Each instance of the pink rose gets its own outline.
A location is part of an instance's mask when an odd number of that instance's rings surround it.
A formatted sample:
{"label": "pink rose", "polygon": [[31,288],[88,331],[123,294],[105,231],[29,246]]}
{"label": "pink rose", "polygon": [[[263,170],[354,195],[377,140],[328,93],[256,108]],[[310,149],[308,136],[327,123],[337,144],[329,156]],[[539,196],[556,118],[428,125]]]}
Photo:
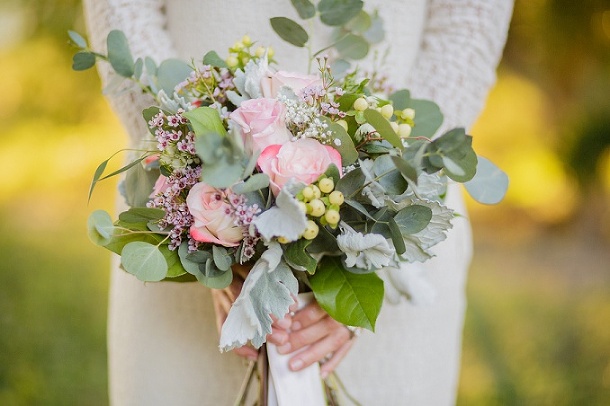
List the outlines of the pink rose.
{"label": "pink rose", "polygon": [[323,145],[319,141],[309,138],[304,138],[293,142],[289,142],[283,145],[272,145],[268,147],[263,151],[258,159],[257,163],[263,173],[267,174],[270,178],[271,189],[276,196],[285,183],[291,178],[309,184],[315,181],[322,174],[326,171],[331,163],[335,164],[341,173],[341,157],[338,151],[330,146]]}
{"label": "pink rose", "polygon": [[152,198],[160,194],[162,194],[171,186],[167,177],[163,175],[160,175],[158,179],[156,181],[151,194],[149,197]]}
{"label": "pink rose", "polygon": [[263,98],[246,100],[241,103],[240,107],[230,114],[230,118],[241,127],[242,135],[247,151],[261,151],[271,144],[282,144],[290,140],[291,135],[285,124],[284,118],[285,114],[285,106],[275,99]]}
{"label": "pink rose", "polygon": [[243,228],[235,225],[235,218],[232,207],[229,204],[225,193],[204,183],[201,182],[194,185],[189,192],[186,201],[188,208],[194,219],[194,222],[190,229],[190,236],[197,241],[218,244],[229,247],[237,246],[243,238]]}
{"label": "pink rose", "polygon": [[275,98],[282,87],[285,86],[291,88],[299,96],[304,88],[315,85],[322,85],[322,81],[317,75],[305,75],[297,73],[282,71],[278,71],[271,76],[271,78],[264,78],[261,83],[262,92],[265,97]]}

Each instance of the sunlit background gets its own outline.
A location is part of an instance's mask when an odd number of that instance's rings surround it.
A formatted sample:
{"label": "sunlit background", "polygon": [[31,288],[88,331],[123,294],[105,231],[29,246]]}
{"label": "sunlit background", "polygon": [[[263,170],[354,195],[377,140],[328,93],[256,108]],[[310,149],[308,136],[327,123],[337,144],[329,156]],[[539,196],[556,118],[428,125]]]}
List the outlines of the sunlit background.
{"label": "sunlit background", "polygon": [[[468,284],[469,306],[466,322],[459,405],[610,405],[610,2],[606,0],[518,0],[497,86],[490,95],[487,107],[473,130],[476,150],[499,164],[510,175],[511,185],[506,200],[494,208],[470,204],[475,233],[476,252]],[[110,181],[99,188],[88,206],[86,198],[89,182],[97,164],[126,143],[125,136],[100,93],[100,84],[95,72],[71,72],[71,49],[67,44],[67,29],[84,30],[79,0],[0,0],[0,405],[107,405],[105,330],[108,282],[109,254],[87,241],[85,226],[89,212],[97,208],[112,209],[117,185]]]}

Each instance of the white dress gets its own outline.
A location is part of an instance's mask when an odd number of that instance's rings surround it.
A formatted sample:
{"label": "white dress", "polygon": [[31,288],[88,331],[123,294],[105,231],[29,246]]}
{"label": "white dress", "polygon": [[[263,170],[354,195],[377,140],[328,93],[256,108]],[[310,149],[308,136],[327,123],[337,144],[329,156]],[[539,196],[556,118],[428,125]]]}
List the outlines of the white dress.
{"label": "white dress", "polygon": [[[115,258],[111,281],[108,332],[110,383],[110,398],[113,405],[231,405],[244,374],[244,363],[234,354],[220,354],[211,297],[209,290],[200,284],[156,283],[144,284],[119,269]],[[458,218],[446,241],[435,249],[437,256],[423,265],[425,277],[435,290],[437,299],[430,305],[416,306],[405,301],[395,304],[385,303],[374,334],[363,334],[339,367],[339,374],[349,390],[364,405],[449,405],[454,403],[459,374],[462,325],[465,308],[464,285],[471,254],[470,228],[466,218]],[[495,71],[505,41],[512,8],[512,0],[377,0],[364,3],[367,10],[378,7],[385,23],[386,36],[393,47],[384,68],[397,88],[408,86],[414,97],[434,99],[445,114],[444,128],[471,125],[482,108],[488,91],[495,81]],[[229,46],[246,34],[263,44],[273,45],[282,69],[306,71],[307,55],[278,39],[269,26],[268,18],[276,16],[298,17],[288,0],[224,1],[198,0],[85,0],[85,10],[93,49],[104,49],[106,35],[111,28],[125,31],[135,56],[151,56],[158,61],[169,57],[198,58],[213,48],[222,56]],[[149,104],[143,96],[131,94],[112,98],[111,102],[134,142],[146,132],[140,111]],[[448,204],[459,213],[466,214],[459,189],[452,187],[448,196]],[[326,28],[315,26],[316,42],[323,43]],[[106,79],[108,68],[100,67],[102,78]]]}

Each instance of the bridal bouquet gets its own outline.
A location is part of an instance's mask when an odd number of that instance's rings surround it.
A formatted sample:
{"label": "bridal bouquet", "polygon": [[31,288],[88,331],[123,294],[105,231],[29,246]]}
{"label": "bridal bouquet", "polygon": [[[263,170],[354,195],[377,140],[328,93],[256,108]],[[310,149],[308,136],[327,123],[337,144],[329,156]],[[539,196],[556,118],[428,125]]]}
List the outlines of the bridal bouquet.
{"label": "bridal bouquet", "polygon": [[[312,291],[319,305],[340,323],[374,330],[385,290],[377,271],[392,268],[399,270],[412,261],[427,261],[432,247],[444,240],[455,214],[442,203],[448,181],[463,182],[474,198],[490,204],[501,199],[506,187],[505,175],[486,159],[478,158],[464,129],[455,128],[433,139],[442,122],[442,113],[433,101],[412,99],[408,90],[391,91],[377,73],[363,75],[356,69],[338,75],[326,56],[316,58],[318,73],[286,72],[276,65],[272,49],[259,46],[246,36],[236,43],[223,59],[214,50],[190,64],[172,59],[156,64],[151,58],[133,59],[123,32],[109,32],[107,55],[93,52],[76,32],[69,35],[80,50],[74,57],[75,70],[91,68],[97,59],[108,60],[116,74],[115,92],[127,82],[152,95],[155,104],[142,112],[149,131],[130,164],[103,177],[108,160],[97,167],[90,193],[98,181],[125,171],[122,191],[130,207],[114,222],[106,211],[94,211],[88,221],[88,233],[94,242],[120,255],[123,269],[143,281],[196,281],[218,290],[231,284],[234,264],[249,264],[251,269],[221,331],[220,349],[227,350],[250,343],[259,348],[271,331],[272,317],[283,318],[299,290]],[[352,21],[363,18],[360,1],[346,13],[318,10],[323,22],[345,32],[335,45],[336,51],[354,54],[355,46],[345,46],[345,40],[357,43],[360,38],[371,38],[372,23],[366,29]],[[307,33],[295,22],[279,16],[270,22],[282,38],[300,47],[308,42]],[[302,18],[309,18],[307,2],[295,2]]]}

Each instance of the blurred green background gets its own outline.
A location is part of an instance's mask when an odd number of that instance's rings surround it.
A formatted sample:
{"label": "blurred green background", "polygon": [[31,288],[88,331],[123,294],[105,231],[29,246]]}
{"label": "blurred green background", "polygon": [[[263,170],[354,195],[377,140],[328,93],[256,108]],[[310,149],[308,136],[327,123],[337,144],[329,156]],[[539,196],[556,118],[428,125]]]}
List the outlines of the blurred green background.
{"label": "blurred green background", "polygon": [[[491,158],[508,172],[512,183],[506,200],[498,206],[486,207],[470,204],[476,248],[468,286],[469,299],[458,404],[467,405],[610,405],[610,2],[606,0],[518,0],[498,81],[474,130],[476,151]],[[85,32],[78,0],[0,0],[0,174],[0,284],[0,405],[107,405],[105,332],[109,254],[88,242],[84,226],[90,210],[113,207],[116,183],[103,183],[88,206],[85,194],[95,166],[126,142],[124,134],[103,99],[95,72],[73,73],[70,67],[71,50],[65,32],[69,29]]]}

